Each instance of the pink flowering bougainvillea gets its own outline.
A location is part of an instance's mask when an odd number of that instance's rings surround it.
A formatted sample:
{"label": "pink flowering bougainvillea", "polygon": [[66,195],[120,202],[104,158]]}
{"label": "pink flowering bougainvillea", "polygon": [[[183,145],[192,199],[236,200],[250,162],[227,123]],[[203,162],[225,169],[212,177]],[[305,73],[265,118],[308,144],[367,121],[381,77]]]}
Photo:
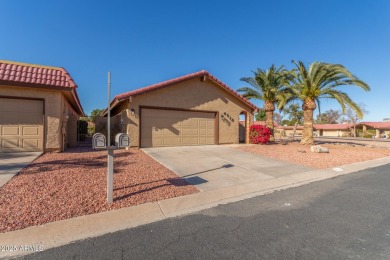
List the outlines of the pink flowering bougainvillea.
{"label": "pink flowering bougainvillea", "polygon": [[265,126],[261,125],[251,125],[250,128],[249,135],[250,143],[255,144],[265,144],[269,142],[271,133],[271,130]]}

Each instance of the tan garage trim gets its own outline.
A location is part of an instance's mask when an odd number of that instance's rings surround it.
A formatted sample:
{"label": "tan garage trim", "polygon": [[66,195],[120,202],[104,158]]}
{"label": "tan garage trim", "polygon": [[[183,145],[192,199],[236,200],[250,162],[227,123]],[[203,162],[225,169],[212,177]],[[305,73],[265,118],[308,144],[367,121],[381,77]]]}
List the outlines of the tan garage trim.
{"label": "tan garage trim", "polygon": [[17,98],[13,97],[6,97],[0,96],[0,152],[36,151],[43,151],[44,121],[44,101],[40,99]]}
{"label": "tan garage trim", "polygon": [[176,146],[197,145],[218,144],[218,112],[212,111],[191,110],[172,108],[150,107],[140,107],[140,125],[139,129],[140,133],[140,147],[159,147]]}

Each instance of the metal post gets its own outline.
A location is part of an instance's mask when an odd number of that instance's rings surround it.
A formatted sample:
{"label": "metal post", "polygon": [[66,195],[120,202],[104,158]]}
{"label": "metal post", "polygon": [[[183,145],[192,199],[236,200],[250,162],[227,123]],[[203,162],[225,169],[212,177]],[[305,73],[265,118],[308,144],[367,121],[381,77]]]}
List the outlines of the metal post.
{"label": "metal post", "polygon": [[110,108],[110,98],[111,100],[110,96],[111,80],[111,74],[112,73],[108,72],[108,111],[107,128],[107,146],[108,147],[111,145],[110,141],[110,115],[111,117]]}
{"label": "metal post", "polygon": [[107,164],[108,162],[107,177],[107,200],[108,204],[111,204],[113,201],[113,170],[114,154],[114,150],[109,147],[108,148],[108,157]]}
{"label": "metal post", "polygon": [[114,155],[114,151],[111,147],[110,132],[110,114],[111,116],[110,109],[110,92],[111,78],[111,74],[112,73],[108,72],[108,108],[107,129],[107,149],[108,153],[107,162],[107,201],[110,205],[113,201],[113,167]]}

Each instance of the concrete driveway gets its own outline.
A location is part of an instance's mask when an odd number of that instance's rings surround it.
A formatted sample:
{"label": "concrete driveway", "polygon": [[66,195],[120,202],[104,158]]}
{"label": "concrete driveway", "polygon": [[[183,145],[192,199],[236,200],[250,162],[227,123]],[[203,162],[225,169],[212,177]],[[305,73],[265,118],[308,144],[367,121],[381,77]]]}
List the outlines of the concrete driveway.
{"label": "concrete driveway", "polygon": [[43,153],[41,152],[19,152],[17,153],[0,153],[0,187],[1,187],[17,174],[25,167]]}
{"label": "concrete driveway", "polygon": [[233,186],[257,181],[266,180],[308,171],[312,170],[310,168],[278,160],[236,150],[229,146],[213,145],[207,146],[195,146],[175,147],[153,148],[143,148],[142,150],[159,162],[195,186],[201,191],[213,190],[225,187]]}

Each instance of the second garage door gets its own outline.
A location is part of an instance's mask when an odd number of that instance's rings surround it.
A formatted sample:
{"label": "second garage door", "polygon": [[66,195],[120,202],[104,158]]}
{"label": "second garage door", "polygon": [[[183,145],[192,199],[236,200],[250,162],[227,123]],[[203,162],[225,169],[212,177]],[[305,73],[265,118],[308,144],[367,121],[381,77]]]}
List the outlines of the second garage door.
{"label": "second garage door", "polygon": [[149,109],[143,108],[141,116],[141,147],[154,147],[175,146],[198,145],[204,145],[215,144],[215,113],[205,112],[183,111],[155,109]]}
{"label": "second garage door", "polygon": [[38,151],[43,151],[43,101],[41,100],[18,99],[8,98],[0,98],[0,152]]}

